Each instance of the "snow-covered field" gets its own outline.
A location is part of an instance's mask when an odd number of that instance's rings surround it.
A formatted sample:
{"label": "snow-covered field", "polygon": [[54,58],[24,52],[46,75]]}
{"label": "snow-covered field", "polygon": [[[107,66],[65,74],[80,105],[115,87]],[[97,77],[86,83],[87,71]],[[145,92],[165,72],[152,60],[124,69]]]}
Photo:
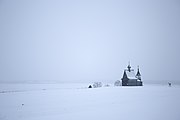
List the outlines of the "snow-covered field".
{"label": "snow-covered field", "polygon": [[174,86],[170,87],[161,85],[147,85],[140,87],[113,87],[115,86],[87,89],[88,84],[0,84],[0,120],[180,120],[180,86]]}

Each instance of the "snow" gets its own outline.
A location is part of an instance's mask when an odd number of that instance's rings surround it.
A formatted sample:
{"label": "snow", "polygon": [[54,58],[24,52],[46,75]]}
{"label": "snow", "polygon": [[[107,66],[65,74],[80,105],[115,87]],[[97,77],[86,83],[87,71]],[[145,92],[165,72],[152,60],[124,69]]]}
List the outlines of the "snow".
{"label": "snow", "polygon": [[150,85],[131,87],[125,87],[121,86],[115,87],[111,85],[110,87],[92,88],[89,89],[87,88],[89,84],[0,84],[0,120],[121,120],[171,120],[180,120],[180,114],[179,116],[180,106],[180,86],[174,86],[170,87],[163,85]]}
{"label": "snow", "polygon": [[130,79],[137,79],[135,76],[134,70],[131,70],[130,73],[127,69],[126,71],[127,77]]}

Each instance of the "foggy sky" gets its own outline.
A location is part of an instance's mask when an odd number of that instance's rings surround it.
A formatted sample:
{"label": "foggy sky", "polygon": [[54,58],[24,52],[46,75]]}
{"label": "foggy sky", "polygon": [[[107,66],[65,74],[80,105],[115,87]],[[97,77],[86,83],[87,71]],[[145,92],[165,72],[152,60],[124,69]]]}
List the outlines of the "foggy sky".
{"label": "foggy sky", "polygon": [[146,83],[150,83],[157,82],[166,83],[169,81],[176,83],[180,83],[180,53],[180,2],[177,0],[123,0],[125,1],[117,0],[43,0],[1,0],[0,3],[0,82],[17,83],[15,82],[36,83],[44,83],[48,82],[52,83],[57,82],[92,82],[96,81],[109,82],[113,82],[122,77],[123,71],[127,66],[129,61],[131,62],[131,66],[136,70],[139,64],[142,76],[142,80]]}

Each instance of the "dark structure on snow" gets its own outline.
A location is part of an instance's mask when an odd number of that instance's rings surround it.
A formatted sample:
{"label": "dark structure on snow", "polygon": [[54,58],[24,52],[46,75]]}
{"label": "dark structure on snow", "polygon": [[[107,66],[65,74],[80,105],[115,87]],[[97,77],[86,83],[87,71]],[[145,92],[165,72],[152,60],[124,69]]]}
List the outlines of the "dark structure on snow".
{"label": "dark structure on snow", "polygon": [[92,88],[91,84],[90,86],[89,84],[88,88]]}
{"label": "dark structure on snow", "polygon": [[142,86],[143,84],[141,80],[141,75],[139,70],[139,66],[137,72],[137,73],[135,76],[134,69],[131,69],[130,63],[127,68],[129,69],[125,69],[123,74],[123,78],[121,79],[122,81],[122,86]]}

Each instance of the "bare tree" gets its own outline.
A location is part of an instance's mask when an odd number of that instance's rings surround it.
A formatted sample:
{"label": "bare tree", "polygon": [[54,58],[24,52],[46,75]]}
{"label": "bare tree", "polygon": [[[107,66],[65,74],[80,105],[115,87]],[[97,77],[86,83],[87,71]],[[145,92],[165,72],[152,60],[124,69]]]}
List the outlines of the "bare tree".
{"label": "bare tree", "polygon": [[100,82],[95,82],[93,85],[94,88],[102,87],[102,83]]}
{"label": "bare tree", "polygon": [[114,86],[121,86],[121,84],[120,80],[116,80],[118,81],[115,81]]}

